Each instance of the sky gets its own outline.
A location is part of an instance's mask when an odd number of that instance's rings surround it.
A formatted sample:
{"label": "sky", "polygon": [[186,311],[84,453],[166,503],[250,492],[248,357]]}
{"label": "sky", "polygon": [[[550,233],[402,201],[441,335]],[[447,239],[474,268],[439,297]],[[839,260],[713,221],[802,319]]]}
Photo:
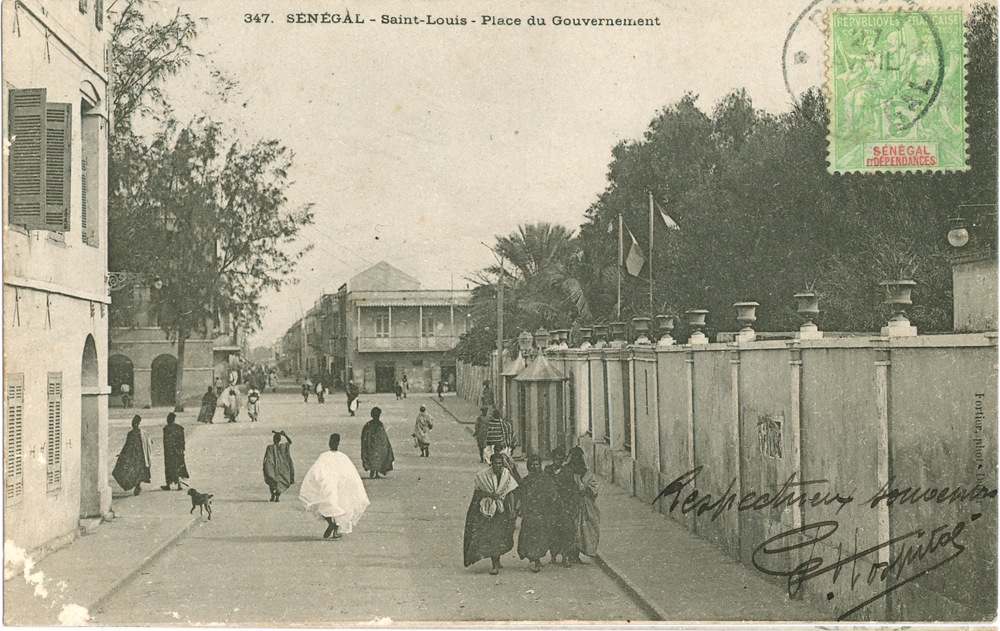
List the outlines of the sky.
{"label": "sky", "polygon": [[[180,8],[201,20],[193,64],[164,87],[180,117],[206,112],[239,139],[276,138],[295,152],[289,207],[313,203],[314,225],[302,229],[300,243],[314,246],[298,265],[297,283],[264,297],[264,325],[251,339],[252,346],[271,344],[326,292],[333,292],[352,276],[383,259],[420,280],[424,289],[464,288],[495,258],[485,245],[527,223],[546,221],[578,229],[587,209],[607,186],[606,174],[614,145],[639,138],[658,111],[692,92],[706,111],[732,90],[745,88],[757,107],[777,114],[789,110],[793,94],[823,83],[823,14],[836,0],[751,2],[747,0],[555,2],[353,2],[349,8],[353,20],[360,15],[364,24],[289,24],[287,14],[333,12],[343,16],[348,7],[310,0],[284,2],[193,0],[159,5],[151,17],[167,17]],[[659,27],[556,26],[552,17],[659,19]],[[466,25],[383,24],[383,17],[426,16],[466,19]],[[220,103],[212,69],[239,85]],[[520,25],[482,24],[484,16],[522,20]],[[244,20],[268,12],[269,23]],[[545,19],[545,26],[526,24],[531,16]],[[883,7],[884,0],[860,3]]]}

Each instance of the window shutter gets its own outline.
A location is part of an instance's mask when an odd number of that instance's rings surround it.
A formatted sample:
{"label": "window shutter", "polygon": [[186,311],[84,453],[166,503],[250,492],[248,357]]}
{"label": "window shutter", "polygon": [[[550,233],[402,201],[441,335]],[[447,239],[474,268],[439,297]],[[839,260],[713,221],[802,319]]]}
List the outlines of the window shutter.
{"label": "window shutter", "polygon": [[98,31],[103,30],[104,12],[104,4],[103,0],[95,0],[94,4],[95,20],[95,25]]}
{"label": "window shutter", "polygon": [[45,174],[45,133],[46,89],[28,89],[24,90],[10,90],[9,95],[9,177],[10,197],[9,224],[21,225],[29,229],[41,229],[45,227],[43,212],[45,204],[45,192],[43,185]]}
{"label": "window shutter", "polygon": [[20,503],[23,493],[23,400],[24,378],[22,373],[6,375],[6,385],[7,395],[5,419],[6,423],[5,440],[5,505],[10,506]]}
{"label": "window shutter", "polygon": [[88,204],[89,191],[88,190],[88,160],[84,156],[81,161],[81,236],[83,244],[89,244]]}
{"label": "window shutter", "polygon": [[55,492],[61,490],[61,474],[62,470],[61,445],[62,416],[61,412],[62,396],[62,372],[48,373],[47,396],[48,400],[47,433],[47,492]]}
{"label": "window shutter", "polygon": [[85,14],[87,11],[87,0],[79,0],[79,10],[81,14]]}
{"label": "window shutter", "polygon": [[59,232],[69,230],[71,143],[71,108],[70,104],[46,103],[45,132],[45,229]]}

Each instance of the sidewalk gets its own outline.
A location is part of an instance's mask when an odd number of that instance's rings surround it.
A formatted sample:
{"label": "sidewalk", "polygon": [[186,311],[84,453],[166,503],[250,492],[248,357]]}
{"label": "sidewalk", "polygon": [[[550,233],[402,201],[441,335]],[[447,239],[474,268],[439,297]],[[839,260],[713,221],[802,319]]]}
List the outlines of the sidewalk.
{"label": "sidewalk", "polygon": [[[92,612],[122,585],[140,573],[144,565],[159,555],[200,520],[196,510],[193,516],[189,514],[190,500],[185,492],[159,490],[162,483],[162,455],[153,454],[152,484],[145,484],[139,497],[125,492],[112,483],[114,519],[100,524],[91,533],[78,537],[70,544],[46,556],[31,567],[27,579],[23,572],[4,582],[4,621],[5,625],[56,626],[63,622],[77,626],[84,624],[75,605]],[[186,427],[188,442],[197,429],[195,410],[178,414],[178,422]],[[116,427],[123,422],[112,417],[110,434],[123,436],[128,427]],[[111,442],[113,451],[121,446],[116,437]]]}
{"label": "sidewalk", "polygon": [[[700,538],[612,484],[602,480],[598,504],[602,514],[600,548],[595,561],[639,603],[653,619],[669,621],[790,621],[827,619],[828,615],[800,601],[790,600],[782,586],[765,580],[760,574],[728,557],[707,540]],[[480,410],[474,405],[458,397],[446,397],[439,405],[453,418],[463,424],[473,423]]]}

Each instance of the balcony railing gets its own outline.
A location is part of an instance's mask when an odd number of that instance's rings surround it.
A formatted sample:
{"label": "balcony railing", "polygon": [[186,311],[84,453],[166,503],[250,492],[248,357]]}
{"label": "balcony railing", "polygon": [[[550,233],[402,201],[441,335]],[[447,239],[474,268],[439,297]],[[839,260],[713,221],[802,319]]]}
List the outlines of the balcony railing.
{"label": "balcony railing", "polygon": [[358,352],[440,351],[451,350],[459,342],[459,336],[453,336],[439,335],[431,337],[403,336],[383,337],[366,336],[358,338]]}

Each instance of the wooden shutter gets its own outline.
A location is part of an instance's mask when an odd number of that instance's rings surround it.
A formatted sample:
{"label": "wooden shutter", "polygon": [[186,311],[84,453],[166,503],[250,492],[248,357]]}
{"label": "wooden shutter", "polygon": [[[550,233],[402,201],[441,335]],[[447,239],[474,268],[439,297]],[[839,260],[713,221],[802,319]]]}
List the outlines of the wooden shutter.
{"label": "wooden shutter", "polygon": [[5,504],[9,506],[20,503],[23,493],[23,403],[24,377],[22,373],[6,375],[6,391],[7,399],[6,403],[5,428]]}
{"label": "wooden shutter", "polygon": [[84,244],[89,244],[88,204],[89,191],[88,190],[88,159],[82,156],[81,163],[81,239]]}
{"label": "wooden shutter", "polygon": [[62,408],[62,372],[48,373],[47,397],[48,401],[47,428],[47,448],[46,452],[47,460],[47,493],[61,490],[62,456],[61,452]]}
{"label": "wooden shutter", "polygon": [[46,103],[45,136],[45,229],[56,231],[69,231],[69,217],[71,182],[70,177],[71,155],[71,108],[70,104]]}
{"label": "wooden shutter", "polygon": [[45,140],[46,89],[28,89],[24,90],[10,90],[9,95],[9,177],[10,197],[9,224],[21,225],[29,229],[41,229],[45,226],[43,211],[45,204],[45,192],[43,185],[45,174]]}
{"label": "wooden shutter", "polygon": [[81,14],[86,14],[87,10],[87,0],[79,0],[79,10]]}
{"label": "wooden shutter", "polygon": [[95,0],[94,6],[95,18],[95,25],[98,31],[103,30],[104,12],[104,4],[103,0]]}

